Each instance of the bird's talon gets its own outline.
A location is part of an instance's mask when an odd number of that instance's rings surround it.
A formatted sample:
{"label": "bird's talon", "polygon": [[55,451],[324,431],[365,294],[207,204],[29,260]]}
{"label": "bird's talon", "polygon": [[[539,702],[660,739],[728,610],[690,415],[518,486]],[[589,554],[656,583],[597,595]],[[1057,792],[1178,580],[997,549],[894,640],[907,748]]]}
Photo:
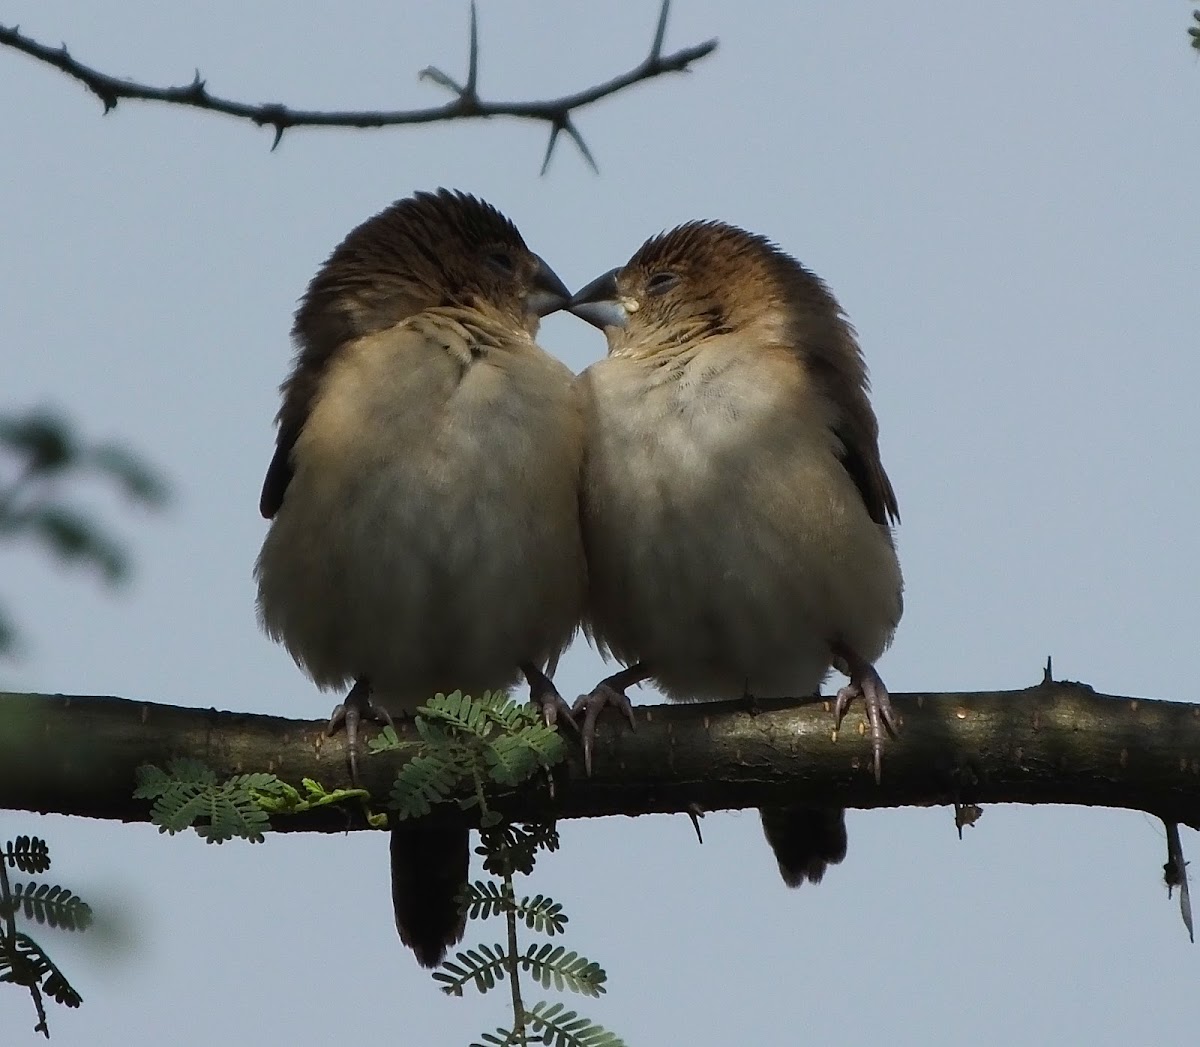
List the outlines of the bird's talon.
{"label": "bird's talon", "polygon": [[573,705],[571,711],[577,722],[581,712],[583,716],[582,723],[579,727],[583,748],[586,774],[590,777],[592,773],[592,760],[597,720],[604,708],[611,706],[623,714],[632,727],[636,732],[636,722],[631,702],[625,692],[606,681],[602,681],[589,694],[580,696]]}
{"label": "bird's talon", "polygon": [[353,686],[343,702],[339,703],[333,711],[327,726],[327,736],[332,736],[344,729],[352,783],[358,785],[358,763],[360,724],[365,720],[394,729],[394,721],[387,709],[373,702],[369,683],[360,678]]}
{"label": "bird's talon", "polygon": [[540,708],[543,721],[547,727],[553,727],[560,722],[569,727],[574,734],[579,735],[578,726],[573,717],[572,707],[566,703],[552,681],[542,670],[529,662],[521,666],[530,687],[530,702]]}
{"label": "bird's talon", "polygon": [[560,724],[577,737],[579,733],[579,728],[573,716],[572,707],[555,690],[552,695],[548,695],[535,702],[540,707],[544,724],[548,727],[554,727]]}
{"label": "bird's talon", "polygon": [[878,673],[872,665],[847,652],[842,652],[838,658],[851,680],[838,691],[834,704],[835,730],[840,728],[843,719],[855,699],[863,699],[864,712],[871,737],[874,775],[877,783],[881,782],[882,758],[885,733],[895,736],[900,726],[900,722],[890,701],[887,689]]}

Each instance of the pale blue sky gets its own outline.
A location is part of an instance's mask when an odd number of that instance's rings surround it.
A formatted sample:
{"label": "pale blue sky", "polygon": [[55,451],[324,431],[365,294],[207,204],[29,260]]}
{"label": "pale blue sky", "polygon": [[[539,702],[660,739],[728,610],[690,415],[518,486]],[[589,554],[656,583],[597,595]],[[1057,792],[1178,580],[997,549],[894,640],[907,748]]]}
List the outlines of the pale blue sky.
{"label": "pale blue sky", "polygon": [[[211,115],[125,103],[107,118],[77,84],[12,52],[0,52],[5,119],[0,224],[3,405],[60,404],[94,436],[127,438],[169,473],[178,496],[166,517],[119,516],[102,492],[89,496],[131,538],[140,563],[134,585],[115,597],[21,549],[0,549],[0,590],[30,642],[25,661],[1,670],[10,686],[319,717],[330,705],[256,628],[250,570],[265,528],[256,510],[294,303],[317,265],[349,227],[415,188],[469,189],[503,208],[573,287],[624,260],[647,235],[690,218],[722,218],[770,235],[829,281],[857,326],[873,374],[883,453],[901,502],[907,613],[881,671],[893,690],[1006,688],[1034,683],[1048,653],[1059,673],[1109,692],[1188,700],[1196,693],[1197,343],[1200,69],[1185,35],[1191,4],[1083,3],[733,4],[678,2],[667,46],[719,36],[722,48],[691,74],[641,86],[578,117],[603,171],[597,178],[567,145],[541,180],[542,127],[508,122],[366,132],[293,131],[272,155],[269,133]],[[1161,885],[1162,827],[1137,812],[992,807],[960,844],[948,810],[850,813],[850,855],[819,888],[785,889],[752,812],[708,817],[701,849],[685,817],[571,822],[532,886],[567,904],[571,944],[609,968],[610,995],[580,1008],[637,1045],[1183,1043],[1195,1038],[1200,961]],[[36,831],[51,839],[59,879],[124,916],[128,949],[105,956],[46,937],[87,1000],[79,1012],[51,1012],[55,1044],[461,1044],[504,1019],[503,996],[447,1001],[394,938],[384,836],[295,837],[216,848],[148,828],[0,814],[0,836]],[[0,18],[103,69],[157,83],[186,81],[197,65],[219,94],[317,107],[418,107],[441,99],[414,76],[427,63],[462,71],[466,4],[124,3],[7,3]],[[657,6],[497,1],[480,5],[484,95],[544,97],[606,78],[642,57]],[[600,335],[569,317],[551,317],[541,340],[578,371],[604,350]],[[597,655],[579,643],[558,673],[564,694],[587,689],[603,670]],[[0,991],[6,1043],[35,1042],[28,999]]]}

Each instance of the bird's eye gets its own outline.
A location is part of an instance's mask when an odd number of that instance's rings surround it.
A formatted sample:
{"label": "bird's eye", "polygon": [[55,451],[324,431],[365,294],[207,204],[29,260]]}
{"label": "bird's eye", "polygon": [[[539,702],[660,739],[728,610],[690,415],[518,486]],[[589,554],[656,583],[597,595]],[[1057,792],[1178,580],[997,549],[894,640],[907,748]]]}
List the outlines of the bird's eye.
{"label": "bird's eye", "polygon": [[647,294],[654,296],[662,295],[672,289],[679,283],[681,278],[674,272],[665,271],[657,273],[649,279],[646,289]]}
{"label": "bird's eye", "polygon": [[487,258],[488,263],[503,274],[511,276],[515,271],[515,264],[511,256],[508,252],[497,250],[488,253]]}

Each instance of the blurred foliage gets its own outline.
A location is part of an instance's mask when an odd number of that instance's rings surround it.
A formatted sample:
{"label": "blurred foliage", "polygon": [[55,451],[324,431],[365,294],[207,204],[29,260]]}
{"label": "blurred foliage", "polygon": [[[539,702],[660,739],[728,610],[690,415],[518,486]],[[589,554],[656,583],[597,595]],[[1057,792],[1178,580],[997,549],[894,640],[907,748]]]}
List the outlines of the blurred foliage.
{"label": "blurred foliage", "polygon": [[[118,584],[127,578],[131,562],[125,544],[87,512],[70,504],[62,495],[63,486],[96,479],[115,488],[128,502],[151,510],[166,505],[169,490],[161,476],[129,448],[114,442],[88,443],[66,417],[48,408],[37,408],[21,414],[0,413],[0,542],[27,538],[42,546],[63,564],[96,568],[107,584]],[[0,657],[14,653],[17,635],[14,621],[0,604]]]}
{"label": "blurred foliage", "polygon": [[1189,28],[1188,32],[1191,37],[1191,43],[1194,49],[1200,50],[1200,9],[1193,11],[1193,18],[1198,25]]}

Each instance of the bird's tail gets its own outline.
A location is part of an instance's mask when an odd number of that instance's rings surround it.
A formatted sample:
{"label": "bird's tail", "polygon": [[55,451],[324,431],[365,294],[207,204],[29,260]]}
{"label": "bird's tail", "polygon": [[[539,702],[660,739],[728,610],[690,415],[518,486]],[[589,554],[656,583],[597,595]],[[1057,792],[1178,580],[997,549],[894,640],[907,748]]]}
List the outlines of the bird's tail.
{"label": "bird's tail", "polygon": [[400,821],[391,832],[390,850],[392,893],[396,926],[402,941],[411,948],[422,967],[433,968],[441,963],[449,947],[461,940],[465,927],[465,915],[460,912],[457,897],[467,883],[469,867],[469,832],[466,828],[426,825],[422,820]]}
{"label": "bird's tail", "polygon": [[806,881],[819,884],[829,866],[841,862],[847,853],[847,837],[843,809],[791,806],[761,809],[760,813],[765,835],[776,857],[782,877],[788,886],[795,887]]}

